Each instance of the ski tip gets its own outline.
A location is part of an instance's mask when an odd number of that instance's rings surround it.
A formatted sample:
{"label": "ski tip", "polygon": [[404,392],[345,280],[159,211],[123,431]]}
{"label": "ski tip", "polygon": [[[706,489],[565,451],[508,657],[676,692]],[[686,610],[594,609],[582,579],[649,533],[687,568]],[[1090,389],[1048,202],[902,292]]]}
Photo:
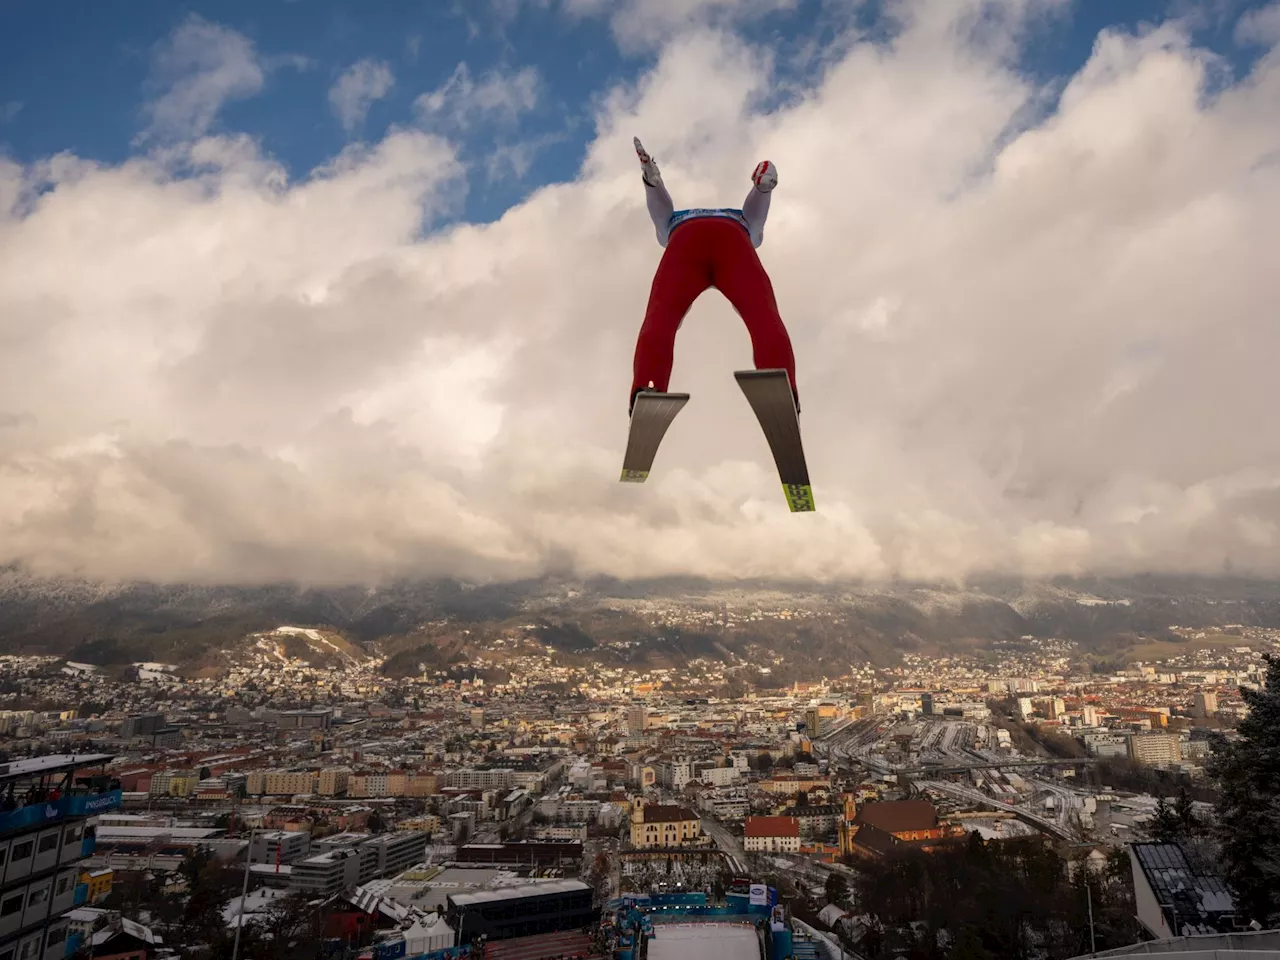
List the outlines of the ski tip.
{"label": "ski tip", "polygon": [[620,482],[643,483],[648,477],[648,471],[644,471],[623,469],[620,478]]}
{"label": "ski tip", "polygon": [[807,484],[783,484],[784,494],[791,512],[816,512],[811,486]]}

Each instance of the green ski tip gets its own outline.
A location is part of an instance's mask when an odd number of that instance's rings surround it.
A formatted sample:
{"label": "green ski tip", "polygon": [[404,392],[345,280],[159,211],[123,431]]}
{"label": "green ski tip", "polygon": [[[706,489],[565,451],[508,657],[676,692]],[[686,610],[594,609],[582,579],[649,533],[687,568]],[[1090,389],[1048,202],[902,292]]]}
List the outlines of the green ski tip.
{"label": "green ski tip", "polygon": [[816,510],[810,484],[783,484],[784,495],[792,512],[812,512]]}

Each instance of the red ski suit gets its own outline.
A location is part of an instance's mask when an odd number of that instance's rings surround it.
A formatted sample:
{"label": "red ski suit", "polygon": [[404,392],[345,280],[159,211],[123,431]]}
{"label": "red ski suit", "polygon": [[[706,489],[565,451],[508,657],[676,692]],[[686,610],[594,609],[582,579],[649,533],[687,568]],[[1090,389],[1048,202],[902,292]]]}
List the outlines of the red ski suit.
{"label": "red ski suit", "polygon": [[744,321],[752,341],[754,365],[758,369],[786,369],[799,408],[793,349],[777,306],[772,284],[754,249],[762,240],[764,214],[767,210],[767,193],[748,197],[747,211],[723,209],[670,212],[672,206],[664,188],[646,186],[650,210],[658,231],[659,242],[667,246],[653,280],[646,314],[637,340],[631,396],[632,404],[638,391],[649,387],[662,393],[668,390],[677,331],[695,299],[711,285],[723,293]]}

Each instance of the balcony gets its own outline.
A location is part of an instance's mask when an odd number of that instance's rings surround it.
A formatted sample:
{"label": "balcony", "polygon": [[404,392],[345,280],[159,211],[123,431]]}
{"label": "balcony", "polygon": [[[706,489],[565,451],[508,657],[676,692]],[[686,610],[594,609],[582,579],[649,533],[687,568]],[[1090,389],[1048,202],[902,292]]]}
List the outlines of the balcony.
{"label": "balcony", "polygon": [[115,790],[102,793],[72,793],[63,795],[52,801],[43,800],[0,813],[0,835],[36,828],[55,823],[69,817],[80,817],[96,815],[118,809],[122,799],[122,790]]}

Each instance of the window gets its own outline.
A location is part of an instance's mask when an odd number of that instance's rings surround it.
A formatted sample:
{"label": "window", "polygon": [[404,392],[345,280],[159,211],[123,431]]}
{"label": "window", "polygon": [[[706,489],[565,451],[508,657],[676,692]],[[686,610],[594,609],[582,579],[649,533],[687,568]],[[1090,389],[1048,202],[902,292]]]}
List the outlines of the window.
{"label": "window", "polygon": [[17,955],[17,960],[33,960],[38,956],[40,949],[40,942],[39,937],[22,942]]}
{"label": "window", "polygon": [[55,889],[55,896],[60,896],[64,894],[70,889],[73,877],[69,876],[62,876],[57,879]]}
{"label": "window", "polygon": [[38,852],[42,854],[57,849],[59,842],[58,834],[54,833],[40,837],[38,845]]}
{"label": "window", "polygon": [[28,903],[28,907],[36,906],[45,902],[49,899],[49,886],[30,891]]}
{"label": "window", "polygon": [[53,947],[65,941],[67,933],[67,927],[61,927],[53,929],[49,933],[46,942],[46,949]]}
{"label": "window", "polygon": [[13,861],[20,861],[31,857],[34,849],[34,841],[29,840],[14,845],[12,857]]}
{"label": "window", "polygon": [[21,911],[23,904],[24,894],[20,892],[15,895],[9,897],[3,900],[0,904],[0,917],[5,917],[10,916]]}

